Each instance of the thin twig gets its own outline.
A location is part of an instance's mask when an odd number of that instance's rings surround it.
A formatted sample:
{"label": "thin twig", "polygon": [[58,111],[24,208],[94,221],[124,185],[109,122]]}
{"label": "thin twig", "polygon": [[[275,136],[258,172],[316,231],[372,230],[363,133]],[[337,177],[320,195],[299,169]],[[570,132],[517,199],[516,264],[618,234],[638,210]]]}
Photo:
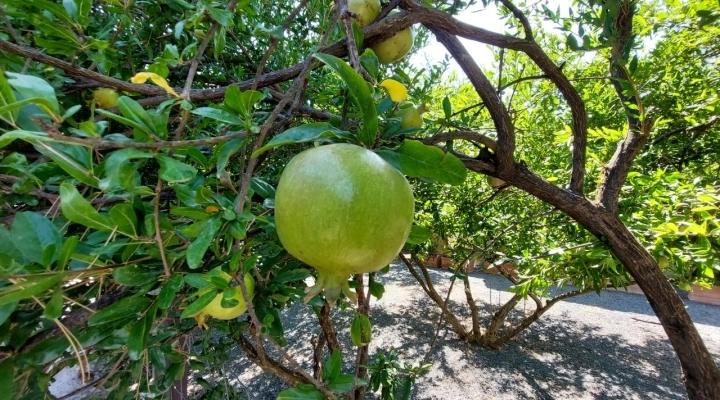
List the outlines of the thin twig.
{"label": "thin twig", "polygon": [[160,224],[160,212],[159,207],[160,201],[160,197],[163,187],[163,183],[162,179],[158,178],[156,189],[155,201],[153,206],[154,208],[154,213],[155,239],[157,243],[161,258],[163,266],[166,280],[170,278],[172,274],[166,257],[164,248],[164,244],[162,236]]}

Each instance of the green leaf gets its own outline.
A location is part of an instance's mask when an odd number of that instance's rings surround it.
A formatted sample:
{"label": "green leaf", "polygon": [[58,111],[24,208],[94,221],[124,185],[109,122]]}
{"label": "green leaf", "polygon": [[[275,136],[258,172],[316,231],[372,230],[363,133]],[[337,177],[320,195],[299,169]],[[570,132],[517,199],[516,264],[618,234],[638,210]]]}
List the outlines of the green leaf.
{"label": "green leaf", "polygon": [[357,378],[353,375],[343,374],[338,376],[335,380],[329,383],[327,387],[330,391],[341,393],[347,393],[351,391],[355,385],[359,386],[363,386],[367,385],[367,381]]}
{"label": "green leaf", "polygon": [[110,217],[116,225],[119,232],[134,238],[138,237],[136,228],[138,223],[135,211],[132,205],[128,203],[119,203],[112,207],[109,212]]}
{"label": "green leaf", "polygon": [[178,161],[171,157],[160,154],[158,154],[157,159],[161,169],[158,172],[158,176],[167,182],[173,183],[180,182],[185,182],[197,176],[197,169],[182,162]]}
{"label": "green leaf", "polygon": [[227,142],[220,146],[216,153],[217,160],[216,161],[217,177],[220,178],[222,170],[225,170],[231,156],[241,149],[248,143],[248,139],[234,139]]}
{"label": "green leaf", "polygon": [[72,236],[65,239],[59,254],[56,262],[56,266],[58,270],[64,270],[72,256],[79,241],[79,236]]}
{"label": "green leaf", "polygon": [[58,319],[62,314],[64,304],[63,291],[62,286],[58,285],[54,290],[50,300],[46,303],[44,311],[44,316],[49,319]]}
{"label": "green leaf", "polygon": [[459,185],[464,182],[467,174],[467,170],[464,164],[457,157],[450,153],[445,153],[440,149],[434,146],[425,145],[417,141],[406,139],[400,147],[396,150],[382,149],[376,150],[376,153],[404,174],[411,177],[419,177],[453,185]]}
{"label": "green leaf", "polygon": [[348,87],[351,97],[362,113],[363,117],[363,123],[360,134],[360,140],[366,146],[371,148],[374,143],[378,128],[378,118],[373,97],[366,81],[351,67],[343,60],[334,56],[326,54],[316,53],[313,56],[323,62],[339,75]]}
{"label": "green leaf", "polygon": [[15,372],[14,357],[8,357],[0,363],[0,388],[2,388],[2,395],[0,395],[1,398],[9,400],[14,398],[14,382]]}
{"label": "green leaf", "polygon": [[41,215],[34,212],[21,212],[16,215],[11,232],[13,242],[17,248],[23,255],[27,259],[40,264],[47,268],[56,260],[62,246],[62,237],[55,226],[46,218]]}
{"label": "green leaf", "polygon": [[412,225],[410,233],[406,243],[413,245],[422,243],[429,239],[432,235],[432,230],[418,225]]}
{"label": "green leaf", "polygon": [[121,285],[130,286],[143,286],[155,282],[162,271],[155,269],[155,270],[144,268],[134,265],[117,268],[115,268],[112,273],[113,278]]}
{"label": "green leaf", "polygon": [[299,384],[296,387],[284,390],[277,395],[277,400],[324,400],[325,398],[323,394],[316,388],[313,385]]}
{"label": "green leaf", "polygon": [[8,82],[24,99],[35,98],[41,98],[49,101],[52,106],[51,111],[55,114],[59,114],[59,107],[54,88],[48,83],[42,79],[34,76],[10,72],[5,73],[9,77]]}
{"label": "green leaf", "polygon": [[157,302],[159,308],[163,310],[168,309],[172,304],[175,299],[176,293],[183,288],[184,284],[182,275],[178,274],[174,274],[162,287],[161,291],[158,295]]}
{"label": "green leaf", "polygon": [[[5,107],[16,103],[16,99],[12,89],[4,75],[5,74],[0,73],[0,110],[6,109]],[[8,109],[4,111],[0,111],[0,120],[6,121],[9,125],[14,126],[16,122],[18,114],[17,110]]]}
{"label": "green leaf", "polygon": [[128,357],[132,360],[139,360],[147,346],[147,341],[149,333],[152,329],[153,323],[155,319],[155,315],[157,306],[152,306],[148,311],[143,318],[135,322],[130,331],[127,343]]}
{"label": "green leaf", "polygon": [[213,216],[213,217],[205,221],[203,230],[199,237],[192,242],[187,250],[187,260],[188,266],[192,269],[196,269],[202,265],[202,260],[208,248],[215,237],[222,224],[222,220],[217,216]]}
{"label": "green leaf", "polygon": [[180,318],[188,318],[193,316],[199,313],[206,306],[211,303],[218,294],[217,290],[213,290],[204,294],[192,303],[181,313]]}
{"label": "green leaf", "polygon": [[133,317],[148,309],[151,302],[151,300],[142,296],[135,296],[131,297],[125,298],[114,303],[92,315],[88,320],[88,326],[97,326]]}
{"label": "green leaf", "polygon": [[340,351],[336,348],[323,366],[322,370],[323,372],[322,377],[324,382],[331,382],[335,380],[338,376],[341,370],[342,364],[342,360]]}
{"label": "green leaf", "polygon": [[222,9],[218,8],[208,7],[207,10],[212,18],[214,20],[223,26],[227,27],[232,20],[232,13],[226,9]]}
{"label": "green leaf", "polygon": [[99,182],[91,170],[92,166],[92,149],[78,146],[59,143],[38,143],[36,146],[38,151],[42,154],[50,158],[67,173],[74,178],[90,186],[99,187]]}
{"label": "green leaf", "polygon": [[58,274],[47,278],[38,280],[28,280],[14,284],[10,286],[3,288],[2,293],[6,293],[0,296],[0,305],[3,305],[16,302],[22,300],[27,299],[45,292],[52,288],[61,281],[64,275],[62,274]]}
{"label": "green leaf", "polygon": [[109,217],[101,215],[94,208],[78,191],[70,182],[62,182],[60,189],[61,208],[64,216],[69,220],[87,227],[110,233],[116,229],[116,225]]}
{"label": "green leaf", "polygon": [[255,90],[246,90],[240,94],[239,99],[240,103],[239,108],[240,113],[247,119],[251,119],[254,107],[257,103],[263,99],[264,95],[263,93]]}
{"label": "green leaf", "polygon": [[274,137],[264,146],[252,153],[252,157],[255,158],[262,153],[270,149],[287,144],[311,142],[314,141],[328,141],[327,138],[341,138],[345,137],[350,133],[336,128],[325,122],[315,122],[291,128]]}
{"label": "green leaf", "polygon": [[202,107],[191,111],[193,114],[212,119],[225,123],[233,125],[244,125],[244,121],[237,116],[230,113],[226,111],[219,109],[207,107]]}
{"label": "green leaf", "polygon": [[0,306],[0,326],[2,326],[8,319],[16,308],[18,303],[19,302],[12,302],[1,305]]}
{"label": "green leaf", "polygon": [[123,188],[128,191],[132,191],[135,186],[135,176],[138,165],[127,166],[129,162],[134,159],[147,159],[155,157],[151,152],[132,148],[125,148],[113,152],[104,160],[104,166],[105,178],[99,182],[99,188],[103,190],[110,191],[115,190],[119,187]]}
{"label": "green leaf", "polygon": [[450,121],[450,120],[452,116],[452,106],[448,97],[446,96],[445,96],[442,102],[445,118],[446,120]]}
{"label": "green leaf", "polygon": [[370,294],[378,299],[381,299],[384,294],[385,290],[384,285],[376,280],[374,274],[370,274],[369,277],[369,283],[368,285]]}
{"label": "green leaf", "polygon": [[36,144],[40,142],[52,142],[55,140],[46,135],[46,133],[42,132],[36,132],[24,130],[16,130],[7,132],[0,135],[0,149],[8,145],[18,138],[32,144]]}
{"label": "green leaf", "polygon": [[276,190],[273,186],[268,183],[257,177],[253,177],[250,182],[250,186],[253,191],[261,196],[266,199],[274,199]]}
{"label": "green leaf", "polygon": [[102,110],[95,110],[99,113],[134,128],[135,139],[146,142],[150,140],[150,135],[155,133],[154,130],[155,124],[149,113],[138,103],[134,100],[126,96],[121,96],[118,100],[117,106],[123,117],[120,117],[115,114]]}
{"label": "green leaf", "polygon": [[360,314],[356,314],[352,322],[350,331],[352,343],[356,346],[364,346],[370,343],[371,339],[371,324],[367,316]]}

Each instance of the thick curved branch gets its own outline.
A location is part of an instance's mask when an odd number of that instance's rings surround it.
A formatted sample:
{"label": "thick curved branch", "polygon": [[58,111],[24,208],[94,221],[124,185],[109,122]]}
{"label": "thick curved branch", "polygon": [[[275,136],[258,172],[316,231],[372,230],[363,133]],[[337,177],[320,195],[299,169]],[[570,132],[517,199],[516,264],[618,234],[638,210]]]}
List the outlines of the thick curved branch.
{"label": "thick curved branch", "polygon": [[[598,190],[598,195],[597,199],[600,205],[613,215],[618,214],[618,203],[620,192],[634,161],[636,157],[647,141],[652,124],[651,120],[643,119],[643,107],[639,95],[635,89],[630,76],[622,62],[627,56],[627,46],[631,44],[632,32],[632,20],[635,13],[635,2],[631,0],[622,1],[614,27],[617,40],[611,50],[610,69],[613,85],[624,107],[629,127],[626,139],[619,145],[610,161],[606,167],[603,180]],[[628,94],[628,86],[633,88]]]}
{"label": "thick curved branch", "polygon": [[127,91],[140,93],[144,95],[155,96],[162,96],[166,99],[170,99],[165,90],[157,86],[148,84],[135,84],[106,76],[102,74],[79,67],[71,63],[45,54],[40,51],[30,47],[17,45],[4,40],[0,39],[0,49],[11,53],[61,69],[69,75],[86,78],[99,82],[105,86]]}
{"label": "thick curved branch", "polygon": [[432,145],[453,140],[466,140],[472,142],[479,143],[492,150],[495,151],[497,147],[497,143],[492,139],[488,137],[472,131],[454,131],[452,132],[442,133],[423,139],[421,143],[428,145]]}
{"label": "thick curved branch", "polygon": [[513,4],[508,0],[499,0],[505,7],[509,9],[516,19],[517,18],[520,22],[524,31],[526,40],[534,40],[533,32],[529,21],[526,15]]}
{"label": "thick curved branch", "polygon": [[427,25],[436,37],[447,49],[461,67],[488,109],[493,120],[498,136],[496,152],[496,157],[499,169],[498,173],[501,178],[504,171],[509,171],[515,164],[513,156],[515,148],[515,138],[514,127],[509,113],[496,92],[494,87],[456,36],[448,33],[432,25]]}

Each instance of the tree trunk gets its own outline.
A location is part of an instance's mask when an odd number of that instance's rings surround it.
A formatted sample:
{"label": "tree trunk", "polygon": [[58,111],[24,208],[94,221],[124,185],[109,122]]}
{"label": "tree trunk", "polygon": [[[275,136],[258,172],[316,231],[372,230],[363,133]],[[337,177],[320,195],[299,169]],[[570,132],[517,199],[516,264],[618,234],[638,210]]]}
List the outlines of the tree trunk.
{"label": "tree trunk", "polygon": [[[644,293],[665,331],[680,361],[685,386],[690,400],[720,400],[720,370],[705,345],[686,310],[683,302],[663,273],[656,261],[615,214],[579,195],[550,184],[523,165],[517,164],[513,170],[500,176],[504,180],[556,207],[600,239],[605,237],[613,252],[628,270]],[[483,164],[468,160],[464,160],[469,169],[481,172],[486,168]]]}
{"label": "tree trunk", "polygon": [[638,286],[642,289],[665,331],[679,359],[683,373],[683,380],[691,400],[697,399],[720,400],[720,370],[710,354],[686,310],[683,302],[663,273],[655,260],[618,218],[606,218],[607,224],[603,230],[607,239],[615,254],[630,272]]}

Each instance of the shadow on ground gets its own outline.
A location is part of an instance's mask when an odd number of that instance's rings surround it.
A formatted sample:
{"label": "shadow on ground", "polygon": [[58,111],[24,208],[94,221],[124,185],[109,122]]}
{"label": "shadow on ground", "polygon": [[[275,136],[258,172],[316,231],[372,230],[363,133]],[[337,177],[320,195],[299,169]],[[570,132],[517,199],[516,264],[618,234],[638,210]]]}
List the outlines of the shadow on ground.
{"label": "shadow on ground", "polygon": [[[491,350],[461,342],[452,331],[443,326],[430,360],[434,364],[429,372],[419,378],[413,392],[412,399],[682,399],[686,395],[681,380],[679,364],[669,343],[658,325],[640,323],[630,326],[622,326],[632,313],[654,315],[643,296],[617,292],[605,292],[600,296],[593,293],[574,298],[571,303],[562,305],[556,314],[551,312],[500,350]],[[381,278],[387,289],[383,299],[371,306],[373,336],[371,355],[379,351],[388,352],[394,348],[405,362],[420,362],[429,350],[435,331],[439,309],[427,298],[404,266],[395,264],[392,272]],[[253,366],[239,350],[234,351],[225,367],[232,386],[247,393],[248,399],[275,399],[278,393],[287,387],[283,382]],[[296,304],[282,314],[289,345],[286,350],[308,371],[312,368],[310,339],[320,332],[311,308],[303,304]],[[494,308],[493,290],[500,301],[510,296],[506,291],[510,284],[503,277],[474,273],[472,279],[479,307],[489,309]],[[332,316],[343,348],[345,369],[349,370],[354,359],[354,351],[349,338],[349,327],[354,311],[335,309]],[[689,309],[695,321],[717,327],[720,308],[698,304]],[[461,294],[462,286],[455,286],[451,307],[459,316],[467,317]],[[433,270],[429,272],[444,294],[449,283],[448,271]],[[717,342],[711,350],[717,358],[720,348]]]}

